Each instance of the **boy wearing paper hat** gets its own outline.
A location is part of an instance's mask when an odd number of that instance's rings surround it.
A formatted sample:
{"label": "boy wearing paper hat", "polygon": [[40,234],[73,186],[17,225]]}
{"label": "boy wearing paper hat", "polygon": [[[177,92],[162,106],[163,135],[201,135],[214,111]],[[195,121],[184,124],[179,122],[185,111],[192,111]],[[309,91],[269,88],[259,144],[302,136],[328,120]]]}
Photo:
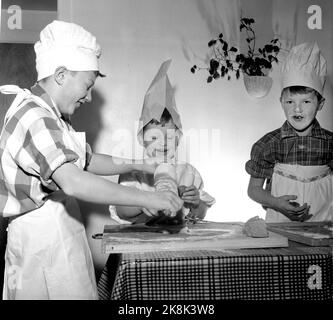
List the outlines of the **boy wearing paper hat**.
{"label": "boy wearing paper hat", "polygon": [[[176,185],[186,208],[189,209],[189,217],[204,219],[207,209],[215,203],[215,199],[203,190],[203,181],[199,172],[191,165],[187,163],[177,161],[176,156],[176,152],[179,140],[182,135],[182,127],[180,117],[176,105],[174,91],[170,83],[167,73],[171,63],[171,60],[164,61],[148,89],[145,96],[139,124],[137,137],[140,144],[145,147],[145,158],[159,157],[164,163],[157,167],[156,172],[162,174],[162,181],[167,185],[169,179],[170,185]],[[150,210],[140,207],[131,207],[110,206],[111,218],[121,223],[143,223],[155,218],[158,213],[156,210]],[[159,188],[153,175],[149,173],[132,171],[132,173],[120,175],[119,182],[122,185],[131,187],[147,191],[155,191]],[[188,213],[187,209],[182,211]]]}
{"label": "boy wearing paper hat", "polygon": [[133,170],[143,170],[153,173],[156,167],[143,162],[125,161],[106,155],[94,154],[86,142],[84,133],[75,132],[70,123],[69,118],[80,105],[91,100],[91,91],[98,76],[102,76],[99,70],[98,60],[101,54],[101,50],[94,36],[76,24],[59,21],[54,21],[41,31],[40,39],[35,45],[38,82],[31,91],[11,85],[0,87],[1,92],[7,94],[16,94],[16,98],[8,110],[0,139],[0,212],[9,219],[3,297],[5,299],[98,299],[93,263],[79,209],[76,199],[97,203],[140,206],[157,210],[162,209],[177,210],[182,207],[183,201],[171,192],[143,192],[139,190],[118,185],[98,176],[124,173]]}
{"label": "boy wearing paper hat", "polygon": [[[333,162],[333,133],[321,127],[316,118],[317,112],[321,110],[324,104],[323,94],[326,72],[326,61],[316,43],[304,43],[292,48],[282,65],[281,72],[282,91],[280,101],[286,117],[286,121],[282,127],[267,134],[254,144],[251,151],[251,159],[246,164],[246,170],[251,176],[248,188],[249,197],[261,204],[267,209],[266,216],[266,222],[309,221],[324,221],[333,219],[333,204],[332,173],[331,169]],[[267,179],[267,186],[265,191],[263,187]]]}

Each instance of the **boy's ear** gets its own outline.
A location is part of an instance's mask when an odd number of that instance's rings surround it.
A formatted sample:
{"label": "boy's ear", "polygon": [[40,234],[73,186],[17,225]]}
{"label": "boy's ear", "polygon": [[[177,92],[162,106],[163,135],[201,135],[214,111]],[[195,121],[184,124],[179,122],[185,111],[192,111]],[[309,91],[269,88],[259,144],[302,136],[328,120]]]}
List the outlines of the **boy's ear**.
{"label": "boy's ear", "polygon": [[59,66],[55,71],[53,76],[55,81],[58,85],[62,85],[64,82],[66,75],[68,72],[67,68],[63,66]]}
{"label": "boy's ear", "polygon": [[318,105],[318,111],[320,111],[323,107],[325,102],[325,98],[322,98]]}

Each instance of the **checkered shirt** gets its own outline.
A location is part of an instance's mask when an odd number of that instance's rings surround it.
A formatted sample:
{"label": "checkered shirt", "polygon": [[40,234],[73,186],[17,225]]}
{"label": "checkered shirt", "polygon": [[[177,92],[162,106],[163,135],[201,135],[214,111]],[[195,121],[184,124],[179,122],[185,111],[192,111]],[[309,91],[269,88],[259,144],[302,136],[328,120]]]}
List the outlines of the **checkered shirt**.
{"label": "checkered shirt", "polygon": [[[79,156],[64,144],[62,129],[64,125],[68,126],[70,131],[74,131],[70,124],[64,119],[47,94],[39,85],[35,85],[31,90],[33,94],[40,97],[50,106],[54,109],[55,114],[33,102],[28,103],[17,111],[5,126],[0,139],[0,215],[7,217],[23,214],[42,206],[46,200],[45,197],[59,189],[51,177],[54,171],[63,164],[67,162],[75,162]],[[91,157],[91,147],[87,144],[87,165]]]}
{"label": "checkered shirt", "polygon": [[254,144],[251,151],[251,159],[246,163],[245,168],[248,174],[256,178],[261,178],[270,179],[273,173],[274,163],[295,164],[306,166],[327,165],[333,160],[333,132],[321,128],[317,120],[315,119],[309,136],[298,136],[290,124],[286,121],[281,128],[275,130],[267,134]]}

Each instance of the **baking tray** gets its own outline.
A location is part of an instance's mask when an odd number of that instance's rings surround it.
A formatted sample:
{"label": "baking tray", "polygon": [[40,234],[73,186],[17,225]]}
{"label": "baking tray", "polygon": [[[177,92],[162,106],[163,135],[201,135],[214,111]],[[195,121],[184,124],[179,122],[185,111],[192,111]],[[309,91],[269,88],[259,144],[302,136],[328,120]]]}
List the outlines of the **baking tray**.
{"label": "baking tray", "polygon": [[106,254],[113,253],[135,252],[164,251],[168,250],[172,251],[193,250],[219,250],[230,249],[253,248],[261,248],[288,247],[288,238],[269,231],[269,236],[265,238],[254,238],[246,236],[242,231],[244,223],[240,222],[214,222],[202,221],[197,223],[189,225],[190,234],[173,232],[173,228],[178,228],[178,226],[169,226],[169,234],[162,233],[161,226],[152,226],[148,227],[144,225],[105,225],[102,239],[102,252]]}
{"label": "baking tray", "polygon": [[333,246],[333,221],[324,221],[322,222],[294,222],[272,223],[267,223],[267,228],[272,231],[281,235],[286,236],[289,240],[297,242],[311,246]]}

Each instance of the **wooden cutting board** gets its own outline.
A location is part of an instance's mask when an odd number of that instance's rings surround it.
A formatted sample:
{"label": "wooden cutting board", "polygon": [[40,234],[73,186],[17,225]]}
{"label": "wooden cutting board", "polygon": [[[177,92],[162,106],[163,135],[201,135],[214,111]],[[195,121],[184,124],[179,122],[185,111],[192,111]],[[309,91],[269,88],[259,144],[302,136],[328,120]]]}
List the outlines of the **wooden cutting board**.
{"label": "wooden cutting board", "polygon": [[291,240],[297,242],[305,244],[311,246],[333,246],[333,221],[324,221],[322,222],[296,222],[274,223],[268,223],[267,225],[268,229],[274,232],[287,237]]}
{"label": "wooden cutting board", "polygon": [[[238,222],[226,223],[201,221],[195,224],[189,225],[190,233],[175,233],[167,234],[163,233],[163,227],[159,226],[145,226],[144,224],[130,225],[105,225],[102,241],[102,252],[106,254],[113,253],[136,252],[142,252],[168,250],[173,251],[194,250],[198,249],[205,250],[233,249],[248,248],[261,248],[284,247],[288,247],[288,238],[269,231],[269,237],[263,238],[254,238],[246,236],[242,231],[244,223]],[[172,225],[170,230],[172,233]]]}

